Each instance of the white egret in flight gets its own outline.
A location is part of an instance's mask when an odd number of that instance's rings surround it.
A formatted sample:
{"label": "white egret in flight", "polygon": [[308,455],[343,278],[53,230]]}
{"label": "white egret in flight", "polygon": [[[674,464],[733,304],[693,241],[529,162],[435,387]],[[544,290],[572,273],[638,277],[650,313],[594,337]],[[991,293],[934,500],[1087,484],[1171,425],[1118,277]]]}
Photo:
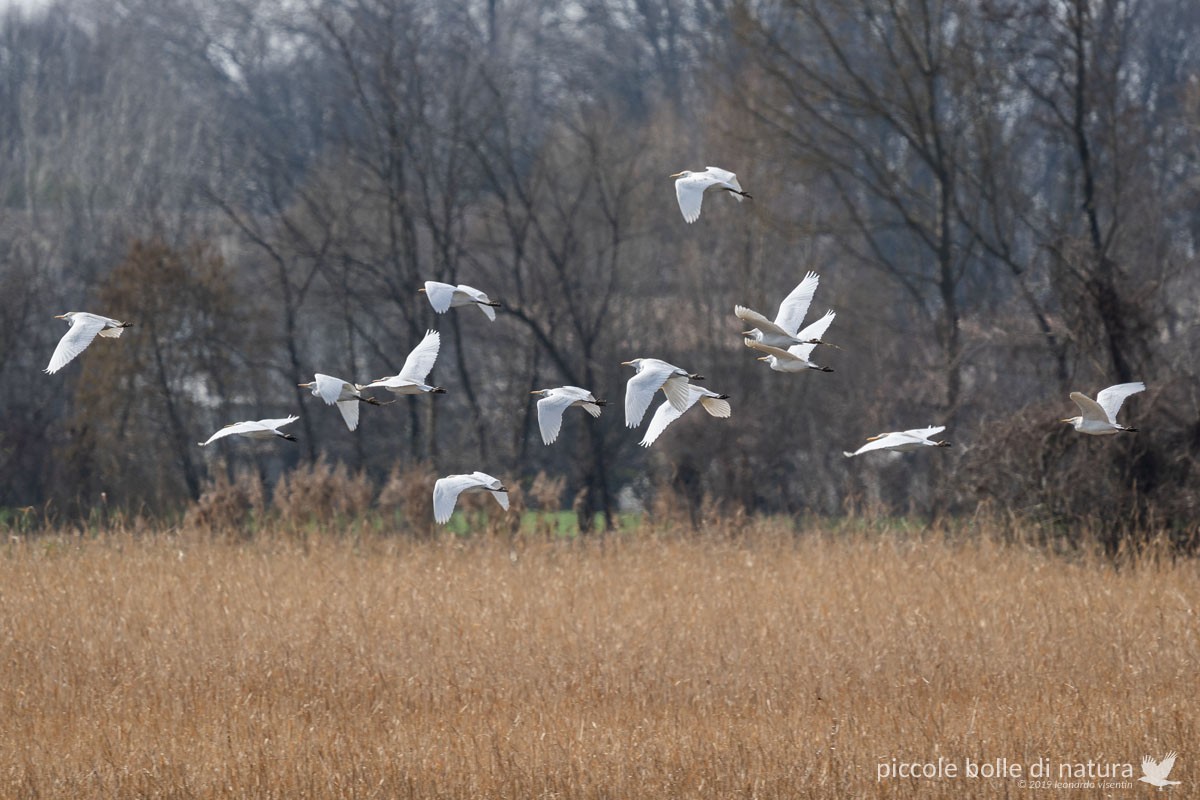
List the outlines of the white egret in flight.
{"label": "white egret in flight", "polygon": [[1121,432],[1136,432],[1137,428],[1122,426],[1116,422],[1116,417],[1125,399],[1131,395],[1146,390],[1143,382],[1132,382],[1112,386],[1100,391],[1094,401],[1079,392],[1071,392],[1070,397],[1081,411],[1081,416],[1059,420],[1073,425],[1076,431],[1092,435],[1111,435]]}
{"label": "white egret in flight", "polygon": [[800,333],[800,328],[819,283],[819,276],[811,270],[783,301],[773,322],[760,313],[741,305],[735,305],[734,312],[737,317],[754,326],[751,330],[744,331],[743,335],[761,343],[779,348],[785,348],[801,344],[822,344],[818,335],[810,335],[808,329]]}
{"label": "white egret in flight", "polygon": [[445,524],[452,516],[458,497],[462,492],[479,490],[490,492],[504,510],[509,510],[508,492],[498,479],[485,473],[476,471],[470,474],[457,474],[447,476],[436,481],[433,492],[434,519],[440,524]]}
{"label": "white egret in flight", "polygon": [[868,438],[867,443],[854,452],[844,452],[845,457],[853,457],[867,452],[884,449],[905,452],[920,449],[924,447],[950,447],[951,443],[947,441],[933,441],[929,438],[946,430],[944,425],[921,429],[912,429],[904,431],[882,433]]}
{"label": "white egret in flight", "polygon": [[207,441],[198,443],[201,446],[205,446],[219,439],[232,435],[239,435],[247,438],[258,439],[268,439],[277,437],[290,441],[296,441],[296,436],[279,431],[278,429],[295,421],[300,417],[293,415],[283,419],[266,419],[254,421],[246,421],[230,424],[217,431]]}
{"label": "white egret in flight", "polygon": [[703,376],[689,372],[662,360],[651,358],[639,358],[621,363],[626,366],[632,366],[638,371],[627,383],[625,400],[626,426],[632,428],[640,424],[656,392],[661,388],[672,406],[682,413],[688,406],[689,394],[688,390],[689,380],[702,380]]}
{"label": "white egret in flight", "polygon": [[703,387],[689,385],[689,398],[684,411],[677,410],[669,401],[659,406],[651,420],[643,439],[639,444],[644,447],[650,447],[669,425],[698,402],[712,417],[727,418],[731,416],[731,409],[728,400],[728,395],[720,395]]}
{"label": "white egret in flight", "polygon": [[[786,350],[763,343],[751,338],[745,338],[744,342],[746,346],[766,354],[758,359],[767,362],[772,370],[789,373],[802,372],[809,370],[832,372],[831,368],[819,365],[811,361],[811,355],[817,344],[811,343],[792,345]],[[831,311],[799,332],[798,337],[813,339],[820,339],[836,316],[836,312]]]}
{"label": "white egret in flight", "polygon": [[495,313],[494,308],[500,307],[500,303],[491,301],[487,294],[473,287],[463,284],[456,286],[434,281],[426,281],[423,288],[417,291],[425,293],[436,313],[441,314],[447,312],[450,308],[471,305],[477,305],[490,320],[495,321]]}
{"label": "white egret in flight", "polygon": [[593,417],[598,417],[601,413],[601,407],[608,403],[604,400],[597,400],[590,391],[574,386],[564,386],[556,388],[535,390],[530,394],[542,396],[537,402],[538,420],[544,444],[549,445],[556,441],[560,431],[563,414],[568,407],[580,406]]}
{"label": "white egret in flight", "polygon": [[743,197],[749,198],[753,197],[742,190],[735,173],[720,168],[709,166],[702,172],[683,171],[669,176],[676,179],[675,185],[678,203],[682,214],[687,223],[693,223],[699,218],[704,194],[710,190],[725,191],[730,193],[740,202]]}
{"label": "white egret in flight", "polygon": [[348,428],[352,431],[357,428],[359,420],[359,403],[364,402],[375,405],[383,405],[379,400],[362,394],[354,384],[326,374],[315,373],[313,382],[297,384],[302,388],[309,388],[314,396],[319,397],[329,405],[336,404]]}
{"label": "white egret in flight", "polygon": [[50,361],[44,372],[51,374],[55,373],[85,350],[98,335],[108,338],[118,338],[125,327],[130,327],[132,323],[122,321],[86,312],[70,311],[53,318],[68,320],[70,328],[57,345]]}
{"label": "white egret in flight", "polygon": [[427,377],[437,358],[440,348],[440,336],[437,332],[430,330],[416,347],[408,355],[398,375],[378,379],[368,384],[356,384],[355,388],[360,391],[369,388],[384,388],[398,395],[416,395],[424,393],[445,393],[445,389],[426,384]]}

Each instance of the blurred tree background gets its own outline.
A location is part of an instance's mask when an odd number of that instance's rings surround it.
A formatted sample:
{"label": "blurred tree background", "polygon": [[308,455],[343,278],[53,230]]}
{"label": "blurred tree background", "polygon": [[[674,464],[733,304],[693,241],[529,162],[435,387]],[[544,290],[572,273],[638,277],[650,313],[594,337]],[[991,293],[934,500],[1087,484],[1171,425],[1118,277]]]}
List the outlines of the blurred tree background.
{"label": "blurred tree background", "polygon": [[[0,14],[0,507],[36,505],[85,514],[93,504],[175,514],[213,484],[252,477],[269,485],[293,470],[336,463],[381,488],[398,474],[484,470],[529,488],[539,473],[564,478],[561,502],[590,524],[628,506],[669,502],[726,513],[972,513],[981,505],[1058,524],[1086,517],[1118,530],[1150,523],[1188,530],[1200,512],[1197,241],[1200,236],[1200,6],[1187,0],[583,0],[56,0]],[[731,420],[688,414],[647,451],[623,424],[624,359],[659,356],[707,376],[706,386],[732,396]],[[839,312],[820,358],[834,373],[774,374],[741,345],[735,302],[770,312],[809,269],[822,275],[810,315]],[[319,371],[359,381],[394,373],[427,328],[443,333],[433,380],[449,393],[365,409],[357,432],[298,385]],[[1132,379],[1148,383],[1123,414],[1141,433],[1107,439],[1079,436],[1057,421],[1076,412],[1066,395]],[[51,316],[83,309],[135,322],[119,341],[100,341],[57,376],[41,374],[64,327]],[[541,445],[530,389],[582,384],[613,403],[598,421],[570,413],[555,447]],[[681,221],[669,174],[712,164],[735,170],[754,201],[711,197],[695,226]],[[946,422],[951,451],[847,460],[841,454],[876,432]],[[195,445],[228,421],[299,414],[298,445],[229,442],[201,451]],[[479,286],[504,305],[495,324],[466,308],[438,317],[416,290],[428,279]]]}

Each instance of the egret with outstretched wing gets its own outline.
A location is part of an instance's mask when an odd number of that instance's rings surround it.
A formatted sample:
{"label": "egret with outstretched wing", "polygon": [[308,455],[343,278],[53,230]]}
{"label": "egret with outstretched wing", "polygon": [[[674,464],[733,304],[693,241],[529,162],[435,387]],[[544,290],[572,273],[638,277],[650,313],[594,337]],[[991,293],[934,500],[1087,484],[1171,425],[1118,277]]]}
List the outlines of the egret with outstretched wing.
{"label": "egret with outstretched wing", "polygon": [[626,426],[632,428],[640,424],[656,392],[661,388],[671,405],[681,412],[686,410],[689,397],[688,388],[690,380],[702,380],[703,376],[689,372],[662,360],[651,358],[638,358],[621,364],[625,366],[632,366],[638,371],[627,383],[625,400]]}
{"label": "egret with outstretched wing", "polygon": [[743,191],[734,172],[710,166],[702,172],[683,171],[669,176],[676,179],[675,183],[678,205],[686,223],[693,223],[699,218],[704,194],[711,190],[730,192],[739,202],[744,198],[751,198],[751,195]]}
{"label": "egret with outstretched wing", "polygon": [[371,388],[383,388],[400,395],[416,395],[424,393],[444,393],[445,389],[426,384],[426,380],[436,361],[440,348],[440,336],[437,332],[430,330],[416,347],[409,353],[398,375],[378,379],[366,385],[356,384],[355,389],[360,390]]}
{"label": "egret with outstretched wing", "polygon": [[296,441],[296,437],[278,430],[282,427],[296,421],[300,417],[293,415],[287,418],[279,419],[266,419],[254,421],[246,421],[230,424],[217,431],[207,441],[198,443],[201,446],[205,446],[219,439],[233,435],[237,435],[253,439],[268,439],[277,437],[290,441]]}
{"label": "egret with outstretched wing", "polygon": [[819,276],[811,270],[783,301],[774,320],[770,320],[760,313],[741,305],[735,305],[734,312],[737,317],[754,326],[751,330],[744,331],[743,335],[761,343],[779,348],[785,348],[801,344],[821,344],[820,338],[802,338],[798,333],[819,284]]}
{"label": "egret with outstretched wing", "polygon": [[93,342],[97,335],[107,338],[118,338],[125,327],[130,327],[132,323],[122,321],[86,312],[70,311],[53,318],[68,320],[70,328],[58,343],[48,365],[44,370],[47,374],[53,374],[75,358]]}
{"label": "egret with outstretched wing", "polygon": [[489,491],[505,511],[509,509],[509,501],[507,491],[499,480],[485,473],[477,471],[470,474],[457,474],[447,476],[436,481],[433,492],[434,518],[440,524],[445,524],[451,518],[459,495],[465,491]]}
{"label": "egret with outstretched wing", "polygon": [[1091,435],[1113,435],[1119,432],[1137,432],[1136,428],[1123,426],[1116,422],[1116,417],[1125,399],[1131,395],[1144,391],[1146,387],[1143,382],[1133,382],[1111,386],[1099,392],[1095,401],[1079,392],[1071,392],[1070,397],[1080,409],[1081,415],[1059,421],[1073,425],[1076,431]]}
{"label": "egret with outstretched wing", "polygon": [[596,399],[591,391],[573,386],[564,386],[555,388],[535,390],[530,394],[542,396],[537,403],[538,421],[544,444],[549,445],[556,441],[560,431],[563,414],[568,407],[580,406],[593,417],[600,417],[602,407],[606,405],[607,401]]}
{"label": "egret with outstretched wing", "polygon": [[932,441],[930,437],[937,435],[945,430],[945,426],[935,426],[922,429],[912,429],[904,431],[882,433],[868,438],[867,443],[854,452],[843,451],[846,457],[853,457],[867,452],[886,449],[904,452],[921,449],[925,447],[950,447],[951,443],[947,441]]}
{"label": "egret with outstretched wing", "polygon": [[354,384],[326,374],[315,373],[313,382],[297,384],[302,388],[309,388],[314,396],[320,397],[328,405],[336,404],[349,430],[355,430],[359,422],[359,403],[364,402],[375,405],[383,405],[379,400],[362,394]]}
{"label": "egret with outstretched wing", "polygon": [[491,301],[487,294],[476,288],[463,284],[457,286],[434,281],[426,281],[423,287],[417,291],[425,293],[436,314],[446,313],[450,308],[471,305],[477,305],[489,319],[494,321],[496,316],[494,309],[500,307],[500,303]]}

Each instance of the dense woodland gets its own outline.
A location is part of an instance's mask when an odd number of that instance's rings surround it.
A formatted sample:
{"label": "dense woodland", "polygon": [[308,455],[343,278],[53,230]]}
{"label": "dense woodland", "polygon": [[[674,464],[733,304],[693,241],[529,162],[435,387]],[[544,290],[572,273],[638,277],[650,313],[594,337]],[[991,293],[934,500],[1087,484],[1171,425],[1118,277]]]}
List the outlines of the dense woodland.
{"label": "dense woodland", "polygon": [[[1084,517],[1118,529],[1152,524],[1187,532],[1200,517],[1200,367],[1199,362],[1200,6],[1190,0],[578,0],[58,0],[30,9],[8,8],[0,27],[0,505],[81,514],[99,504],[139,512],[176,514],[218,481],[260,480],[269,487],[311,463],[341,464],[378,488],[391,476],[486,471],[527,487],[539,473],[565,479],[560,503],[587,521],[669,498],[702,513],[974,513],[981,508],[1068,525]],[[731,420],[689,412],[647,450],[623,423],[625,359],[654,356],[706,375],[706,387],[731,395]],[[776,374],[742,345],[734,303],[773,313],[809,269],[822,277],[810,314],[838,313],[816,358],[834,373]],[[394,373],[427,329],[440,330],[444,346],[431,380],[448,392],[364,409],[357,432],[299,384],[319,371],[362,382]],[[1121,413],[1140,433],[1085,437],[1058,421],[1077,413],[1067,394],[1132,380],[1147,382]],[[100,340],[58,375],[42,374],[69,310],[88,310],[135,323],[119,341]],[[587,387],[612,404],[597,421],[571,409],[555,446],[541,444],[531,390],[565,383]],[[682,221],[669,174],[712,164],[736,171],[753,201],[710,195],[696,225]],[[844,458],[877,432],[945,423],[952,449]],[[470,307],[436,316],[418,289],[428,279],[479,286],[504,305],[494,324]],[[202,441],[226,422],[294,414],[298,442]]]}

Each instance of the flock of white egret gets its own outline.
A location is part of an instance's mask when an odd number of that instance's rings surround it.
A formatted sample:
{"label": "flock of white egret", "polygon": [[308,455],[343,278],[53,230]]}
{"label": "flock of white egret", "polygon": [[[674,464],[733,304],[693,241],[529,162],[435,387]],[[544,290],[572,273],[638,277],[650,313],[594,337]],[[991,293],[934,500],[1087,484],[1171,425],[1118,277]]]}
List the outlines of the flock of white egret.
{"label": "flock of white egret", "polygon": [[[834,346],[822,339],[837,315],[832,309],[806,327],[801,327],[819,284],[819,276],[811,270],[783,301],[774,320],[742,305],[734,306],[734,314],[752,328],[743,332],[745,346],[766,355],[758,357],[777,372],[833,371],[810,360],[816,346]],[[712,417],[729,418],[732,412],[727,396],[693,384],[704,377],[657,358],[640,357],[621,363],[636,370],[625,386],[625,418],[627,428],[639,427],[659,390],[666,397],[653,416],[639,445],[649,448],[670,424],[698,403]],[[396,401],[383,401],[362,392],[381,388],[397,395],[443,394],[446,390],[426,383],[440,351],[440,335],[431,329],[409,354],[397,375],[359,384],[317,372],[311,382],[298,384],[329,405],[336,405],[350,431],[358,428],[360,403],[386,405]],[[1124,399],[1145,389],[1143,382],[1114,385],[1099,392],[1095,400],[1075,391],[1070,394],[1081,415],[1061,420],[1085,435],[1110,435],[1138,430],[1117,423],[1116,418]],[[56,316],[71,325],[56,347],[45,373],[54,374],[84,351],[97,336],[117,338],[131,323],[85,312],[70,312]],[[686,223],[699,219],[704,195],[711,191],[730,194],[738,201],[752,196],[742,190],[735,173],[709,166],[702,172],[685,171],[674,174],[678,205]],[[566,408],[577,406],[596,418],[607,403],[582,387],[563,386],[536,390],[538,421],[543,442],[549,446],[557,440]],[[434,518],[440,525],[448,522],[462,491],[489,491],[506,511],[509,497],[500,480],[478,470],[470,474],[449,475],[436,481],[433,493]],[[418,291],[425,294],[435,312],[442,315],[454,307],[475,306],[494,322],[499,304],[475,287],[428,281]],[[945,430],[945,425],[876,434],[854,452],[843,452],[847,458],[878,450],[910,451],[930,447],[949,447],[950,442],[930,439]],[[280,430],[299,418],[292,417],[231,423],[211,435],[201,446],[232,435],[256,439],[280,438],[295,442],[295,437]]]}

